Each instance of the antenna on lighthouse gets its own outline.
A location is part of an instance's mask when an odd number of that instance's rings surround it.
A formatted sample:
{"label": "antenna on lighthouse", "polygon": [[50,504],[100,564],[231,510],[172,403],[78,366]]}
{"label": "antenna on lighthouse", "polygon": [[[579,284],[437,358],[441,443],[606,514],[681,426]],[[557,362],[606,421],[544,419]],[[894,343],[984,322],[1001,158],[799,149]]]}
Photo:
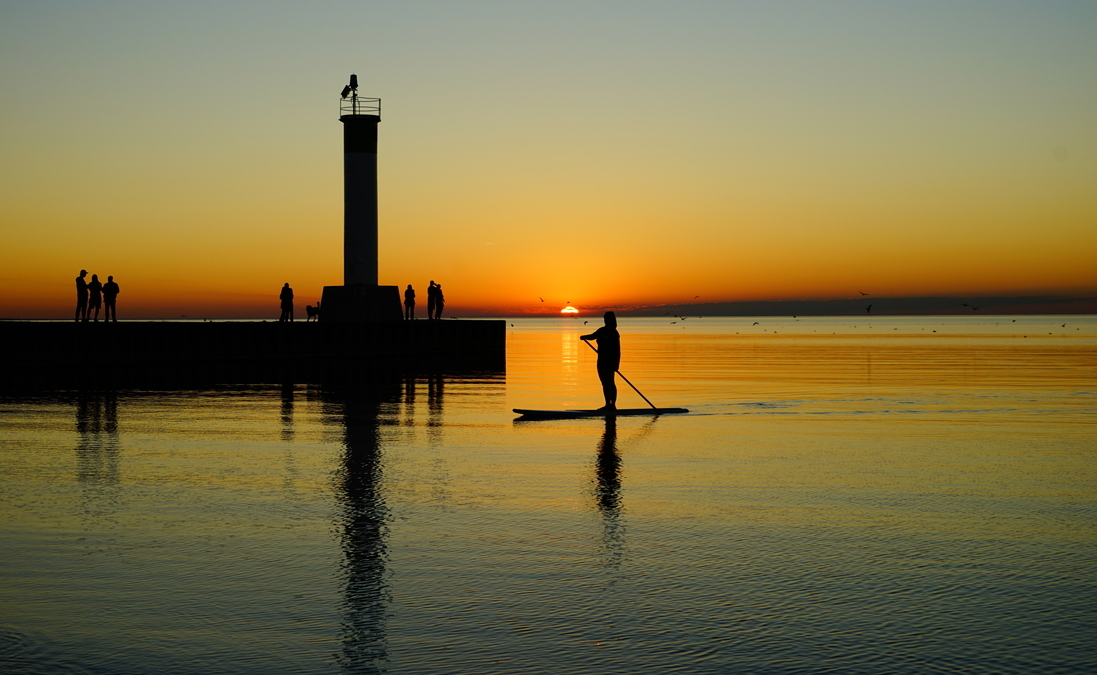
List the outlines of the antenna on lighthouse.
{"label": "antenna on lighthouse", "polygon": [[349,84],[345,86],[341,93],[341,98],[346,99],[349,95],[352,99],[352,114],[357,114],[357,93],[358,83],[356,74],[351,73],[350,77]]}

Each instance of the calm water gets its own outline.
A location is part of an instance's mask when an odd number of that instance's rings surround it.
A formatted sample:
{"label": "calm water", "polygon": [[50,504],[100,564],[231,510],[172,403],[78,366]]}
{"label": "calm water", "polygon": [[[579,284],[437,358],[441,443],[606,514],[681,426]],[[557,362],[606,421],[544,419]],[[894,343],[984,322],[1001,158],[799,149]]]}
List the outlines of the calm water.
{"label": "calm water", "polygon": [[[1071,673],[1097,670],[1097,317],[667,319],[623,320],[624,372],[655,404],[690,407],[692,414],[649,419],[516,422],[510,408],[594,407],[601,402],[592,352],[575,337],[601,323],[594,320],[512,320],[506,373],[397,379],[350,391],[303,384],[224,387],[204,391],[71,393],[0,400],[0,671],[7,673],[737,673],[894,672]],[[624,386],[620,405],[644,405]]]}

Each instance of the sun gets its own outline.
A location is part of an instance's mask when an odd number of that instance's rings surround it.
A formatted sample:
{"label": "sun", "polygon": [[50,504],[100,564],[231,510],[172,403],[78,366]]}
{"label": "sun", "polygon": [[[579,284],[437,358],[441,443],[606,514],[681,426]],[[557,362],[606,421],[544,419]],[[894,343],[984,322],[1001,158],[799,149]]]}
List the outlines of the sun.
{"label": "sun", "polygon": [[561,310],[561,314],[565,315],[574,316],[578,316],[579,310],[569,305]]}

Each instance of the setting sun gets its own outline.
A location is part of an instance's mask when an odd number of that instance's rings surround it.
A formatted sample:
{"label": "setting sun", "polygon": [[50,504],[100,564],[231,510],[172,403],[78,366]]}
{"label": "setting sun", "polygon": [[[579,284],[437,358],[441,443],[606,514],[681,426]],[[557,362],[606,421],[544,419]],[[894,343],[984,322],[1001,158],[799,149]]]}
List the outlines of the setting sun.
{"label": "setting sun", "polygon": [[578,316],[579,310],[569,305],[561,310],[561,314],[573,316]]}

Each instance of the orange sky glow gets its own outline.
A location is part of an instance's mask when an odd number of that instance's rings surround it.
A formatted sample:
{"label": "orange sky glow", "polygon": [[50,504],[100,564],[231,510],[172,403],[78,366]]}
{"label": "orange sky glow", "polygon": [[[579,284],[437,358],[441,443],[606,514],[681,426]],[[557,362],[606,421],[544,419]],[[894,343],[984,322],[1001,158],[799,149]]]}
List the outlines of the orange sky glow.
{"label": "orange sky glow", "polygon": [[[444,285],[448,315],[557,314],[568,302],[582,311],[662,304],[855,297],[1034,295],[1097,297],[1097,41],[1097,8],[1072,3],[879,6],[875,3],[815,4],[608,3],[598,12],[580,3],[502,11],[496,5],[425,3],[431,11],[322,2],[308,11],[293,3],[254,5],[13,7],[0,27],[0,79],[7,103],[0,111],[0,274],[4,287],[0,318],[65,318],[74,310],[73,280],[80,269],[118,280],[120,318],[276,318],[280,285],[292,284],[301,316],[326,285],[342,284],[342,149],[337,96],[350,72],[358,73],[362,95],[382,97],[379,149],[380,283],[424,290],[431,279]],[[329,38],[350,23],[372,26],[368,41],[342,43]]]}

